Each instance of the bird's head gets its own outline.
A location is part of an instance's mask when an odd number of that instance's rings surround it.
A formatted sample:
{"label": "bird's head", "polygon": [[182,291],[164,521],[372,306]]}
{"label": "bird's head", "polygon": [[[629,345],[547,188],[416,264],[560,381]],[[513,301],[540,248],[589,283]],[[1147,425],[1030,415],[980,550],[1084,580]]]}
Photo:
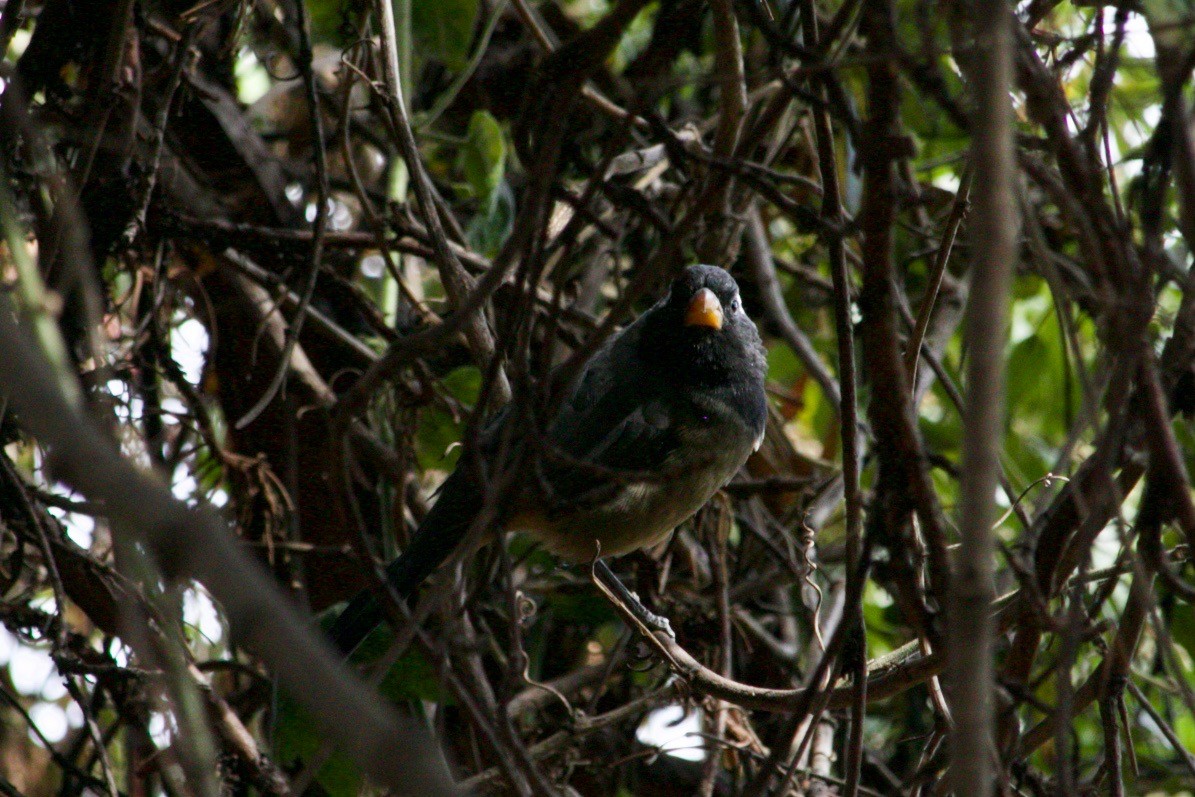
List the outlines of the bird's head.
{"label": "bird's head", "polygon": [[640,345],[642,355],[648,363],[685,382],[708,383],[722,380],[733,374],[759,374],[763,366],[763,351],[756,326],[743,310],[738,285],[728,272],[716,266],[694,265],[685,269],[672,283],[669,293],[646,314]]}

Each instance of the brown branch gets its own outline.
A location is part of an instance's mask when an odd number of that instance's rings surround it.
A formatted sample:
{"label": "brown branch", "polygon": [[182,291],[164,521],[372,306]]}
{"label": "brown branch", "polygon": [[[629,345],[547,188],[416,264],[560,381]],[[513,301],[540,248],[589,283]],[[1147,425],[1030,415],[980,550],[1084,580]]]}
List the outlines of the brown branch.
{"label": "brown branch", "polygon": [[[913,411],[908,375],[901,356],[894,268],[892,260],[892,233],[897,207],[895,160],[907,152],[911,142],[899,132],[900,91],[896,61],[897,50],[892,6],[885,0],[870,0],[863,5],[863,27],[870,51],[877,57],[867,64],[869,116],[864,129],[866,145],[861,153],[864,169],[863,201],[859,216],[862,235],[863,285],[859,300],[864,320],[862,340],[865,367],[874,387],[869,412],[879,458],[879,473],[872,522],[886,528],[890,536],[900,535],[912,510],[916,511],[929,548],[929,593],[940,609],[945,607],[950,578],[944,526],[937,498],[928,474],[925,455]],[[929,618],[912,617],[913,622],[930,623],[921,632],[935,637],[939,632]]]}
{"label": "brown branch", "polygon": [[951,727],[949,780],[957,794],[988,795],[995,781],[992,754],[994,703],[994,633],[988,608],[995,594],[995,496],[1001,472],[1000,457],[1004,432],[1004,380],[1009,290],[1019,249],[1011,100],[1012,68],[1012,8],[999,2],[991,7],[975,5],[974,23],[979,67],[971,76],[975,94],[970,161],[975,173],[974,214],[971,223],[972,280],[965,335],[968,348],[966,416],[963,425],[963,466],[960,493],[960,547],[952,576],[948,612]]}
{"label": "brown branch", "polygon": [[[719,88],[720,107],[713,149],[716,156],[726,159],[734,155],[747,105],[747,99],[741,38],[733,6],[733,0],[711,0],[715,46],[714,53],[714,67]],[[733,181],[727,181],[719,190],[720,195],[706,216],[706,232],[697,248],[700,259],[705,262],[724,266],[732,263],[737,256],[743,224],[732,216]]]}
{"label": "brown branch", "polygon": [[[1105,659],[1074,693],[1069,708],[1073,717],[1097,700],[1103,692],[1110,677],[1126,677],[1152,601],[1149,591],[1149,578],[1138,572],[1133,576],[1126,605]],[[1022,736],[1016,749],[1019,756],[1027,756],[1050,739],[1054,726],[1054,717],[1046,717]]]}
{"label": "brown branch", "polygon": [[842,400],[838,382],[825,366],[809,338],[797,325],[787,307],[776,272],[767,235],[759,209],[755,207],[748,211],[745,256],[760,292],[761,299],[768,317],[778,328],[785,341],[800,360],[812,378],[819,386],[836,413],[840,412]]}
{"label": "brown branch", "polygon": [[[695,691],[744,708],[779,713],[803,712],[808,710],[811,699],[820,694],[827,696],[826,709],[840,709],[850,706],[855,698],[855,689],[851,684],[826,690],[816,686],[794,689],[780,689],[750,686],[721,675],[700,663],[666,632],[649,627],[643,619],[641,606],[635,607],[624,602],[608,589],[602,591],[632,628],[637,629],[642,637],[653,646],[674,673],[682,678]],[[921,655],[917,642],[912,642],[884,657],[880,657],[868,663],[868,701],[878,701],[900,693],[940,673],[946,660],[940,653]],[[605,580],[599,569],[595,569],[595,584]]]}
{"label": "brown branch", "polygon": [[195,576],[224,607],[235,634],[273,668],[290,693],[319,720],[323,732],[343,745],[347,753],[377,782],[400,793],[423,794],[451,793],[452,789],[444,764],[418,727],[393,715],[348,672],[279,591],[270,578],[241,551],[217,517],[208,510],[190,510],[175,499],[164,484],[136,470],[92,422],[64,399],[50,370],[25,333],[13,321],[7,298],[0,301],[0,382],[22,414],[22,424],[50,450],[49,461],[56,476],[91,499],[105,502],[114,531],[144,545],[172,580]]}
{"label": "brown branch", "polygon": [[[821,216],[832,230],[827,243],[834,298],[834,313],[841,395],[839,406],[839,431],[842,448],[842,468],[846,521],[846,555],[847,577],[852,583],[851,593],[861,596],[856,606],[844,607],[844,621],[855,625],[847,669],[853,680],[854,695],[850,707],[850,722],[844,766],[845,782],[844,797],[854,797],[859,792],[863,754],[863,728],[869,691],[869,675],[867,665],[867,637],[863,611],[862,590],[853,583],[867,578],[870,563],[865,561],[862,523],[863,501],[859,482],[864,436],[860,433],[852,311],[852,293],[843,235],[839,232],[844,218],[836,153],[830,116],[824,105],[812,108],[818,167],[822,189]],[[833,41],[833,34],[823,39],[819,28],[814,0],[803,0],[801,11],[805,18],[804,33],[806,46],[816,48]],[[832,86],[823,76],[822,84],[812,90],[823,99],[827,99]]]}
{"label": "brown branch", "polygon": [[324,241],[328,226],[330,195],[327,155],[324,142],[323,117],[313,71],[313,51],[304,0],[294,0],[294,23],[298,33],[297,62],[303,82],[312,140],[316,173],[316,214],[305,279],[299,302],[287,331],[285,345],[273,377],[258,401],[236,421],[235,427],[240,430],[256,420],[277,395],[290,372],[290,359],[296,347],[314,295],[323,257]]}
{"label": "brown branch", "polygon": [[969,170],[962,178],[943,231],[943,235],[930,272],[927,288],[919,307],[914,328],[905,347],[905,361],[912,384],[917,385],[917,368],[921,350],[931,319],[958,231],[967,215],[970,206],[969,198],[972,181]]}
{"label": "brown branch", "polygon": [[1184,745],[1173,727],[1135,683],[1130,678],[1126,685],[1128,690],[1134,697],[1143,710],[1150,716],[1172,747],[1176,755],[1191,774],[1195,778],[1195,755],[1185,749]]}
{"label": "brown branch", "polygon": [[[388,2],[378,2],[377,7],[381,26],[383,50],[383,72],[388,92],[389,119],[397,144],[411,176],[411,182],[432,244],[444,289],[454,312],[465,316],[462,328],[480,368],[484,373],[495,356],[495,344],[487,321],[479,307],[467,308],[467,300],[473,288],[473,282],[449,242],[434,197],[434,189],[425,168],[410,124],[399,71],[393,6]],[[510,399],[510,388],[500,364],[495,372],[493,388],[501,405]]]}

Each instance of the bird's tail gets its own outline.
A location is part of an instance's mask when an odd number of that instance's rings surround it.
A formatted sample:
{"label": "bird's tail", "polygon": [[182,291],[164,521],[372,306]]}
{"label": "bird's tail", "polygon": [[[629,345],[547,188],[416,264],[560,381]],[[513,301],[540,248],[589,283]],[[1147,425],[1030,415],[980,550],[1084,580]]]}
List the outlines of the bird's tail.
{"label": "bird's tail", "polygon": [[[386,568],[388,586],[402,599],[408,599],[418,588],[458,547],[468,532],[481,507],[482,489],[466,474],[467,468],[461,466],[446,480],[435,503],[413,536],[410,545]],[[372,592],[364,590],[353,597],[329,629],[328,634],[339,651],[346,657],[382,622],[382,609]]]}

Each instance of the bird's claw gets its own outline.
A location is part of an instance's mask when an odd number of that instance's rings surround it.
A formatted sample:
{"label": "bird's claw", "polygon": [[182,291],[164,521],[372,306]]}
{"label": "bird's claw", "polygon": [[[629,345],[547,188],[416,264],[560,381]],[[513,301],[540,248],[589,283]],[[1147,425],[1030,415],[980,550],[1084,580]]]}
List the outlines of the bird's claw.
{"label": "bird's claw", "polygon": [[593,580],[616,604],[620,604],[629,615],[649,633],[657,631],[664,633],[672,640],[676,641],[676,635],[667,619],[648,610],[636,593],[628,589],[609,569],[601,560],[595,560],[591,568]]}
{"label": "bird's claw", "polygon": [[630,591],[630,596],[634,599],[641,614],[640,620],[651,630],[663,632],[671,639],[675,641],[677,637],[671,626],[670,621],[665,617],[654,613],[647,609],[636,592]]}
{"label": "bird's claw", "polygon": [[677,637],[669,621],[666,617],[649,613],[655,629],[664,633],[673,641],[676,641]]}

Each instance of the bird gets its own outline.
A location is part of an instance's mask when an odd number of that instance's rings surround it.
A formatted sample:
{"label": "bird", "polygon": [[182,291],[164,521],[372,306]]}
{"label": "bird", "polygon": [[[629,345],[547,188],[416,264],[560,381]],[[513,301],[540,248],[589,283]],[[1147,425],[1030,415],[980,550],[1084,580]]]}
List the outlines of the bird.
{"label": "bird", "polygon": [[[708,265],[690,265],[673,280],[667,293],[633,322],[607,340],[586,364],[547,430],[531,473],[521,478],[491,524],[494,529],[528,532],[558,557],[574,564],[627,553],[657,544],[700,509],[732,477],[762,442],[768,416],[765,351],[755,324],[744,311],[738,285],[725,269]],[[389,588],[405,600],[464,543],[485,503],[485,470],[493,471],[502,448],[510,445],[512,413],[508,404],[480,434],[477,449],[481,467],[469,467],[464,456],[442,485],[436,501],[412,535],[409,545],[385,570]],[[382,620],[382,610],[372,591],[364,590],[351,599],[327,632],[342,654],[348,656]]]}

